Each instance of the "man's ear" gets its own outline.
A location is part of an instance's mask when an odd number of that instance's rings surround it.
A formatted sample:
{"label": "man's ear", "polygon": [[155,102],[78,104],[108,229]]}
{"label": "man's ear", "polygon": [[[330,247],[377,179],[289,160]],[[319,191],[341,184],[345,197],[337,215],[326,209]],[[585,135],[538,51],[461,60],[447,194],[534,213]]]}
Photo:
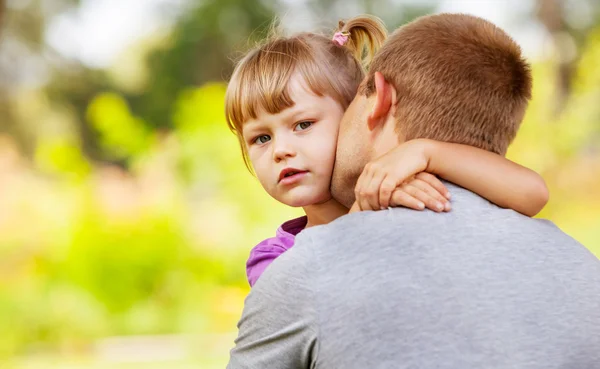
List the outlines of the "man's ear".
{"label": "man's ear", "polygon": [[374,75],[375,89],[375,102],[372,108],[372,110],[367,119],[368,127],[371,130],[384,120],[392,106],[392,87],[385,79],[382,73],[376,71]]}

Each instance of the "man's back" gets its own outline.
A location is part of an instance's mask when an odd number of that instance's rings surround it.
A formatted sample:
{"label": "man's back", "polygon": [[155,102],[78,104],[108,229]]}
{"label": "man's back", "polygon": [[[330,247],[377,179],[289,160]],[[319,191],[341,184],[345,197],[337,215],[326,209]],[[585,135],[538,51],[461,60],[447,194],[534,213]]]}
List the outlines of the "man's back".
{"label": "man's back", "polygon": [[[240,324],[240,337],[231,359],[240,360],[241,367],[253,367],[255,361],[244,353],[244,347],[254,346],[245,353],[260,352],[264,360],[260,367],[379,368],[600,368],[600,262],[586,249],[547,221],[531,219],[497,207],[460,187],[450,187],[454,199],[452,212],[445,214],[398,209],[348,215],[326,226],[309,229],[299,235],[296,246],[273,264],[256,285],[256,297],[249,296],[248,303],[269,311],[262,323],[251,318],[256,312],[248,305]],[[287,353],[284,360],[271,355],[270,351]],[[257,333],[265,339],[252,339]]]}

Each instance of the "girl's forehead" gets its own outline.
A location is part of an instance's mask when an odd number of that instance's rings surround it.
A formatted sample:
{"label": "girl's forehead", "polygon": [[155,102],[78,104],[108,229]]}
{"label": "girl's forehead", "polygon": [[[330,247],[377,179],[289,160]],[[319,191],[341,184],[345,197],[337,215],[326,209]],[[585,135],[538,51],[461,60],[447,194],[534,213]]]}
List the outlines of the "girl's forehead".
{"label": "girl's forehead", "polygon": [[288,83],[287,88],[289,94],[292,100],[296,101],[299,99],[317,99],[323,95],[318,93],[311,88],[308,83],[305,77],[300,74],[299,72],[295,72],[291,77]]}

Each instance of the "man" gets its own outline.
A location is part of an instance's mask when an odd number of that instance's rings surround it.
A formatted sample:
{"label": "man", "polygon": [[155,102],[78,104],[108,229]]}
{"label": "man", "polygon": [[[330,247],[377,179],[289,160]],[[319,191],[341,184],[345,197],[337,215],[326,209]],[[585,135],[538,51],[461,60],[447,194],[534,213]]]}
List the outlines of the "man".
{"label": "man", "polygon": [[[305,230],[297,237],[295,247],[277,259],[264,273],[247,298],[229,368],[600,368],[600,262],[587,250],[548,221],[532,219],[494,205],[467,190],[448,184],[453,196],[453,210],[443,215],[400,208],[349,214],[329,224]],[[479,18],[463,15],[443,14],[419,19],[395,31],[373,61],[369,73],[341,123],[332,188],[333,197],[348,207],[354,202],[354,186],[366,163],[408,139],[425,138],[473,145],[503,155],[518,130],[530,95],[531,79],[528,65],[522,59],[519,48],[502,30]]]}

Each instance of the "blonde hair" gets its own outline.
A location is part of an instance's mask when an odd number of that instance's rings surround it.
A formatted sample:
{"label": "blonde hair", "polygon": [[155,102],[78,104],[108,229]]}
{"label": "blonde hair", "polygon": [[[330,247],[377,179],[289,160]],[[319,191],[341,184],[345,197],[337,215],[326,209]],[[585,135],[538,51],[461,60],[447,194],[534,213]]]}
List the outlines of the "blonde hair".
{"label": "blonde hair", "polygon": [[348,36],[348,40],[343,46],[324,35],[315,33],[301,33],[288,37],[274,35],[250,51],[237,63],[227,88],[225,103],[225,110],[228,127],[237,135],[246,166],[251,172],[251,167],[242,133],[243,123],[256,118],[261,109],[271,114],[276,114],[294,105],[288,91],[288,83],[293,72],[299,72],[312,92],[319,96],[328,95],[346,109],[356,94],[358,87],[365,75],[365,69],[377,50],[381,47],[387,36],[386,28],[381,20],[372,16],[363,15],[352,18],[346,22],[340,21],[336,32],[342,32]]}

